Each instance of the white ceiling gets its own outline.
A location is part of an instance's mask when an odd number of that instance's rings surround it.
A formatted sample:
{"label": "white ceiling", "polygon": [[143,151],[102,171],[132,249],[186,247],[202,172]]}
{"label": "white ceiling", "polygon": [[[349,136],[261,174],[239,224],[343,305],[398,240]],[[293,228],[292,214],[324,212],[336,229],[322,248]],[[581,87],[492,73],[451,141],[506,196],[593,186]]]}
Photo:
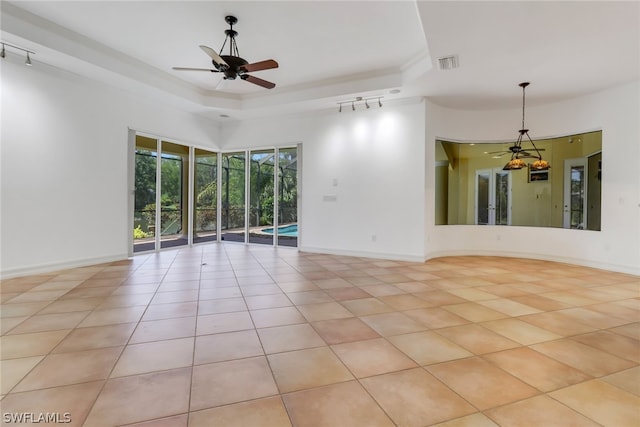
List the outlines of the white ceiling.
{"label": "white ceiling", "polygon": [[[454,108],[489,109],[518,106],[520,97],[519,81],[532,81],[526,95],[529,103],[543,103],[586,94],[640,78],[640,2],[571,2],[343,1],[2,1],[2,41],[34,50],[33,64],[45,63],[217,119],[221,114],[241,118],[336,107],[337,102],[360,96],[384,95],[386,103],[398,98],[425,96],[440,104]],[[209,68],[212,62],[197,46],[204,43],[218,51],[224,39],[225,15],[236,15],[240,55],[251,62],[275,58],[280,68],[251,73],[278,85],[269,91],[244,81],[224,81],[215,73],[171,70],[175,66]],[[449,71],[438,70],[437,57],[458,54],[461,68]],[[390,89],[400,89],[400,94],[390,95]]]}

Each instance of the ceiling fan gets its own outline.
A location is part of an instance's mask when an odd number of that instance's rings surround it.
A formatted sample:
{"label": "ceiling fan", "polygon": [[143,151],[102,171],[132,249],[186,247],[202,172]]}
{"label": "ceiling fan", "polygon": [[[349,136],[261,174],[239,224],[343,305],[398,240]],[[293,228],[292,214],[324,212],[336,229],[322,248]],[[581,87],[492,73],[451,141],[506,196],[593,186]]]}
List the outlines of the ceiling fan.
{"label": "ceiling fan", "polygon": [[[230,25],[229,29],[225,30],[226,37],[219,53],[207,46],[203,45],[198,46],[212,59],[212,63],[215,69],[192,68],[186,67],[173,67],[174,70],[187,71],[206,71],[216,73],[224,73],[224,80],[234,80],[238,77],[249,82],[268,89],[276,87],[275,83],[270,82],[248,74],[246,73],[264,70],[278,68],[279,64],[272,59],[251,63],[240,57],[236,41],[237,31],[233,30],[233,25],[237,23],[237,18],[233,16],[226,16],[225,21]],[[229,55],[222,55],[224,47],[229,41]]]}
{"label": "ceiling fan", "polygon": [[[539,156],[530,153],[524,148],[521,145],[515,144],[508,147],[504,150],[495,151],[491,152],[485,152],[483,153],[489,155],[493,158],[499,158],[507,154],[513,155],[517,155],[522,158],[538,158]],[[538,148],[537,151],[545,151],[545,148]],[[536,149],[534,146],[530,149]]]}

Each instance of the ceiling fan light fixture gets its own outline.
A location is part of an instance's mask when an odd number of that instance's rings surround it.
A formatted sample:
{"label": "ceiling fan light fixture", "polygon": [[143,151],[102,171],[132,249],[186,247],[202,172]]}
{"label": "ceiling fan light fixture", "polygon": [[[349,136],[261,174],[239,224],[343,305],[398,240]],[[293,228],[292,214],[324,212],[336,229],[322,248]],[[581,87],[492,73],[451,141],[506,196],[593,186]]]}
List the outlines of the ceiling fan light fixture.
{"label": "ceiling fan light fixture", "polygon": [[[226,36],[219,53],[210,47],[200,44],[200,48],[209,56],[212,61],[213,69],[178,67],[173,67],[174,70],[185,71],[205,71],[215,73],[224,73],[223,80],[235,80],[239,77],[244,80],[267,89],[273,89],[276,85],[273,83],[248,74],[253,72],[278,68],[279,64],[272,59],[251,63],[241,57],[240,56],[236,40],[238,33],[232,27],[239,21],[236,17],[229,15],[224,18],[230,28],[224,31]],[[224,49],[228,42],[229,49],[227,56],[223,54]]]}

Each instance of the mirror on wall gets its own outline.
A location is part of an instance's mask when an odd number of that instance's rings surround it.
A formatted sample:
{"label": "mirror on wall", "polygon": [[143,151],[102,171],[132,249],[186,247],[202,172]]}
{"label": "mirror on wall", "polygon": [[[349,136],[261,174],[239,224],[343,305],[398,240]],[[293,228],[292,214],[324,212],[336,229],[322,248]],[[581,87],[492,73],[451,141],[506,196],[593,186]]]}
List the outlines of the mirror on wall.
{"label": "mirror on wall", "polygon": [[[503,170],[512,155],[513,141],[504,143],[436,141],[436,160],[435,219],[436,225],[505,225],[566,228],[600,231],[601,222],[602,131],[586,133],[533,141],[543,158],[552,166],[547,170],[536,170],[530,167],[514,170]],[[522,148],[533,155],[524,159],[528,165],[537,159],[532,157],[537,154],[529,142],[522,142]]]}

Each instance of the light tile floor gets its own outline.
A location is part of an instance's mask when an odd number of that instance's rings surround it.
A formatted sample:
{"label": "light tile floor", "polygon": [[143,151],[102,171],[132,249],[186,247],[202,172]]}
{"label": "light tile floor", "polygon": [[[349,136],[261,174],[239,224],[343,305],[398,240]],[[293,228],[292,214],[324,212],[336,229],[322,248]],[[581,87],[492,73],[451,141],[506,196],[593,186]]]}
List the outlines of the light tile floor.
{"label": "light tile floor", "polygon": [[119,262],[2,281],[1,391],[3,425],[24,413],[33,419],[47,412],[70,417],[72,426],[326,426],[593,426],[640,427],[640,277],[544,261],[488,257],[450,257],[415,263],[302,253],[292,249],[223,244],[215,244],[139,256]]}

